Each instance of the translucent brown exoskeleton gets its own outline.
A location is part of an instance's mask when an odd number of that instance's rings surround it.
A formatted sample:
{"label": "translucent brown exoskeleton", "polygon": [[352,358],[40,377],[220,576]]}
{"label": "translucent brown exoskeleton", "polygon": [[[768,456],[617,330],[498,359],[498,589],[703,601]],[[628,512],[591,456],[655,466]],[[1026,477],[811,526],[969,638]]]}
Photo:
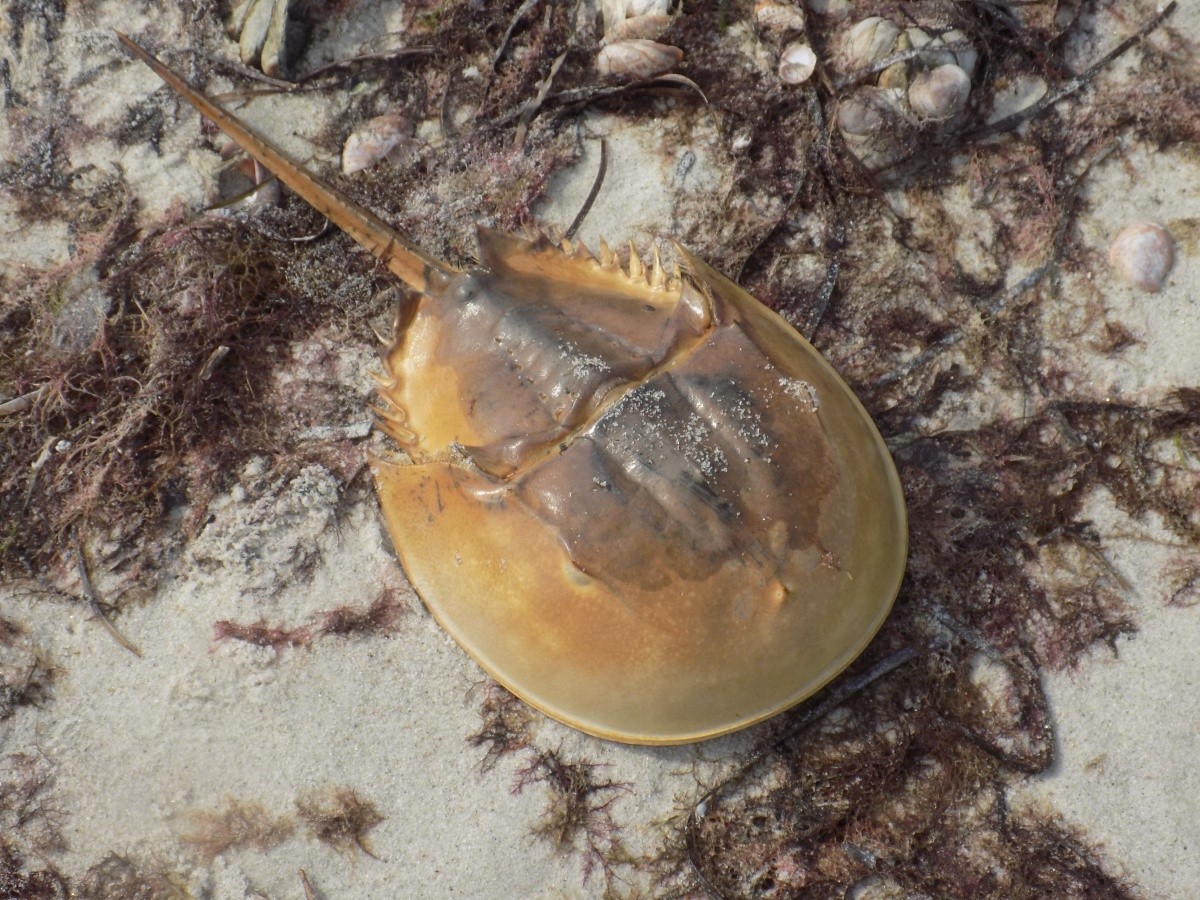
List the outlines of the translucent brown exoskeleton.
{"label": "translucent brown exoskeleton", "polygon": [[371,459],[382,509],[405,570],[434,617],[479,664],[513,692],[557,719],[597,736],[635,743],[678,743],[708,738],[758,722],[808,697],[861,653],[887,616],[903,575],[907,538],[903,494],[887,448],[858,399],[816,350],[788,323],[680,246],[675,249],[684,269],[667,274],[657,253],[645,264],[632,249],[623,261],[602,243],[597,257],[569,240],[527,239],[481,228],[479,266],[461,272],[418,249],[382,221],[283,155],[122,35],[125,45],[257,160],[386,264],[418,297],[403,306],[379,380],[379,423],[404,451]]}

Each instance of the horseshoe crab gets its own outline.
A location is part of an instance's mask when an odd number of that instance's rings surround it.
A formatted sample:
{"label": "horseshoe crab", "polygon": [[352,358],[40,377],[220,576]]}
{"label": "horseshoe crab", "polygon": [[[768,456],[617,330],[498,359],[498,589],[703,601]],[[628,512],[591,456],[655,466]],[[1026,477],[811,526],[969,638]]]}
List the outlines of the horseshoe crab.
{"label": "horseshoe crab", "polygon": [[129,50],[289,187],[369,250],[418,296],[402,306],[379,381],[379,423],[404,451],[371,460],[384,516],[407,574],[434,617],[480,665],[514,693],[558,720],[596,736],[637,744],[681,743],[710,738],[759,722],[807,698],[846,667],[867,645],[888,614],[903,575],[907,538],[903,493],[887,447],[857,398],[819,353],[788,323],[688,251],[675,246],[685,270],[666,273],[657,250],[647,265],[632,247],[624,263],[601,241],[597,258],[578,243],[519,237],[480,227],[480,265],[461,272],[415,246],[372,214],[298,165],[121,34]]}

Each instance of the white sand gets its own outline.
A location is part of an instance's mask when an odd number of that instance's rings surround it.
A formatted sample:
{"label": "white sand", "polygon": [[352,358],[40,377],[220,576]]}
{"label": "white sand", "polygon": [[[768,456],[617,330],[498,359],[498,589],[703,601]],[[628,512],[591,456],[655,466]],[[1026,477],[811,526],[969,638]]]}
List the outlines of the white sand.
{"label": "white sand", "polygon": [[[551,897],[595,893],[598,879],[583,887],[578,857],[558,857],[528,835],[545,803],[541,786],[512,795],[513,761],[481,774],[482,753],[463,742],[479,726],[478,705],[468,694],[481,672],[407,595],[413,611],[393,638],[365,640],[324,639],[310,649],[275,651],[211,639],[215,620],[302,623],[311,613],[344,603],[363,604],[400,576],[372,499],[354,505],[334,528],[329,477],[311,469],[262,506],[254,479],[221,506],[199,542],[165,574],[157,597],[120,618],[120,627],[145,653],[139,660],[123,649],[78,607],[33,603],[0,593],[0,612],[28,624],[64,673],[45,712],[28,708],[2,727],[3,752],[37,749],[52,761],[69,852],[54,862],[74,875],[114,851],[190,872],[193,889],[218,897],[299,897],[302,866],[325,897]],[[1167,608],[1161,572],[1169,554],[1147,542],[1113,539],[1146,526],[1133,526],[1099,497],[1095,505],[1115,563],[1134,586],[1130,597],[1142,630],[1121,644],[1118,658],[1099,648],[1075,671],[1046,678],[1058,735],[1059,759],[1051,772],[1019,790],[1020,802],[1049,802],[1109,849],[1109,857],[1155,897],[1190,897],[1200,881],[1200,655],[1195,648],[1200,609]],[[1094,275],[1113,310],[1143,343],[1112,361],[1088,362],[1093,391],[1158,396],[1172,385],[1200,385],[1200,262],[1183,248],[1161,296],[1134,295],[1099,268]],[[259,802],[274,815],[290,814],[294,799],[327,784],[354,787],[387,817],[369,836],[377,859],[339,854],[300,833],[268,852],[233,851],[206,867],[179,846],[188,809],[215,809],[226,796]],[[610,176],[581,236],[592,242],[599,231],[614,240],[671,234],[678,197],[720,183],[724,175],[706,155],[690,164],[662,129],[633,130],[599,115],[588,120],[592,131],[610,134]],[[613,811],[636,837],[671,809],[675,793],[695,794],[690,765],[698,752],[719,768],[746,739],[732,738],[695,749],[632,749],[592,740],[538,717],[538,743],[613,764],[605,775],[632,785]],[[1117,162],[1107,164],[1091,190],[1107,192],[1081,229],[1102,259],[1114,230],[1131,218],[1176,219],[1200,216],[1200,166],[1182,154],[1151,155],[1134,152],[1135,182]],[[162,158],[137,148],[122,155],[105,140],[88,144],[85,160],[110,167],[120,160],[151,216],[177,199],[201,204],[216,158],[196,150],[195,118],[187,111],[168,130]],[[17,231],[0,204],[3,260],[43,265],[70,252],[65,228]],[[123,62],[95,85],[96,117],[110,119],[157,84],[150,72]],[[545,218],[568,221],[591,185],[598,159],[593,141],[577,168],[556,178]],[[259,102],[246,113],[301,156],[311,155],[294,111],[267,113]],[[115,22],[136,33],[148,24],[115,1],[68,23],[81,34]],[[310,581],[291,581],[296,564],[318,547],[321,558]],[[345,365],[363,385],[364,353],[347,347]],[[315,129],[317,107],[338,97],[295,100]],[[365,35],[346,33],[317,52],[353,45]],[[1195,9],[1176,21],[1200,35]]]}

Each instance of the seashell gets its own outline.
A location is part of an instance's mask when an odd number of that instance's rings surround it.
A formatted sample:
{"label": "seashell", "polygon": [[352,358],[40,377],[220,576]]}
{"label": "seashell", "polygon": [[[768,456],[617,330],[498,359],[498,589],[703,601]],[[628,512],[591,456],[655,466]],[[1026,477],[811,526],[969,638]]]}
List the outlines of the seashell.
{"label": "seashell", "polygon": [[903,115],[903,91],[867,86],[843,100],[838,108],[836,123],[848,147],[863,164],[870,168],[880,168],[895,158],[899,146],[892,138],[892,129],[889,125],[889,117]]}
{"label": "seashell", "polygon": [[342,170],[345,175],[350,175],[375,165],[386,158],[395,163],[401,163],[411,150],[411,126],[406,118],[397,113],[389,113],[368,120],[348,136],[342,151]]}
{"label": "seashell", "polygon": [[853,391],[789,323],[681,246],[677,250],[687,275],[667,277],[658,257],[629,254],[627,269],[602,244],[599,261],[577,245],[479,228],[480,264],[459,269],[438,259],[293,161],[122,35],[126,46],[217,125],[371,253],[414,293],[397,320],[378,383],[380,427],[407,452],[381,452],[370,459],[382,511],[410,581],[435,618],[479,664],[520,697],[566,724],[599,737],[647,745],[708,739],[764,720],[811,696],[863,652],[888,614],[904,574],[907,538],[903,490],[886,445]]}
{"label": "seashell", "polygon": [[977,52],[971,47],[959,50],[947,49],[948,45],[959,44],[967,42],[966,34],[956,29],[952,29],[936,37],[932,37],[922,29],[917,27],[908,27],[901,37],[907,42],[902,46],[896,46],[898,50],[912,48],[922,50],[916,60],[921,67],[929,69],[952,64],[961,67],[969,76],[973,76],[978,58]]}
{"label": "seashell", "polygon": [[827,18],[839,18],[849,14],[851,7],[849,0],[809,0],[806,4],[808,10],[815,15]]}
{"label": "seashell", "polygon": [[1173,264],[1173,241],[1169,232],[1160,225],[1150,222],[1136,222],[1123,228],[1112,243],[1109,254],[1110,264],[1118,276],[1128,284],[1142,291],[1153,293],[1160,291]]}
{"label": "seashell", "polygon": [[259,0],[239,0],[233,5],[225,23],[225,30],[228,37],[232,39],[237,40],[243,31],[247,17]]}
{"label": "seashell", "polygon": [[274,4],[269,0],[255,0],[246,14],[239,36],[239,54],[242,64],[253,65],[259,62],[263,45],[266,41],[267,33],[271,25]]}
{"label": "seashell", "polygon": [[672,5],[672,0],[625,0],[625,14],[627,18],[649,15],[666,15],[670,13]]}
{"label": "seashell", "polygon": [[269,76],[284,76],[290,58],[294,56],[303,31],[290,17],[293,0],[241,0],[233,8],[226,20],[225,29],[228,36],[239,41],[239,58],[247,65],[257,65]]}
{"label": "seashell", "polygon": [[802,32],[805,28],[805,16],[802,9],[789,3],[778,0],[757,0],[754,8],[755,18],[760,28],[766,31],[781,35],[791,32]]}
{"label": "seashell", "polygon": [[884,120],[880,105],[875,99],[877,91],[863,91],[844,100],[839,106],[837,114],[837,124],[842,134],[854,136],[867,136],[875,133],[883,127]]}
{"label": "seashell", "polygon": [[261,50],[260,65],[264,73],[273,77],[282,76],[287,66],[290,47],[288,39],[289,21],[289,2],[285,0],[275,0],[272,9],[271,21]]}
{"label": "seashell", "polygon": [[846,35],[843,53],[845,64],[852,70],[863,68],[890,54],[897,38],[901,32],[899,26],[887,19],[878,16],[865,19],[854,26]]}
{"label": "seashell", "polygon": [[[963,49],[951,51],[955,63],[966,72],[968,76],[973,78],[978,61],[978,53],[972,45]],[[944,45],[950,45],[958,43],[968,43],[968,38],[964,33],[956,29],[952,29],[934,40]]]}
{"label": "seashell", "polygon": [[[893,64],[882,71],[876,79],[876,84],[880,87],[892,89],[908,90],[911,65],[909,61],[905,60]],[[890,54],[911,49],[911,41],[907,32],[902,32],[896,39],[891,49]]]}
{"label": "seashell", "polygon": [[779,67],[779,77],[785,84],[802,84],[810,78],[816,67],[816,55],[810,46],[805,43],[797,42],[790,45],[784,49],[781,55]]}
{"label": "seashell", "polygon": [[683,51],[678,48],[644,39],[632,39],[611,43],[602,48],[596,57],[595,66],[600,75],[627,76],[642,79],[651,78],[669,71],[683,59]]}
{"label": "seashell", "polygon": [[919,74],[913,80],[908,90],[908,102],[913,113],[921,118],[935,121],[947,119],[959,113],[965,107],[971,88],[971,80],[965,71],[957,65],[947,64]]}
{"label": "seashell", "polygon": [[617,23],[611,28],[606,36],[606,41],[613,42],[635,39],[655,40],[663,34],[670,26],[673,20],[671,16],[660,14],[647,14],[624,19]]}

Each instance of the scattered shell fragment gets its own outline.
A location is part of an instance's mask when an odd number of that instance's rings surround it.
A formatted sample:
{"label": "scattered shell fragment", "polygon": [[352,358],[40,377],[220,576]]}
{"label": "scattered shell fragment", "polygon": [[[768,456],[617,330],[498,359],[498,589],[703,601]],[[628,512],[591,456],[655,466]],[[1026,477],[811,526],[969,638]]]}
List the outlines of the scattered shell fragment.
{"label": "scattered shell fragment", "polygon": [[894,128],[888,126],[903,117],[904,91],[874,87],[865,87],[844,99],[839,106],[836,121],[839,130],[848,147],[867,168],[877,169],[894,160],[900,148],[894,137]]}
{"label": "scattered shell fragment", "polygon": [[604,23],[605,40],[609,42],[631,39],[645,39],[654,40],[664,32],[671,22],[671,0],[601,0],[600,9]]}
{"label": "scattered shell fragment", "polygon": [[1142,221],[1128,225],[1116,236],[1110,249],[1109,261],[1117,275],[1128,284],[1143,291],[1154,293],[1160,291],[1173,264],[1173,241],[1169,232],[1158,224]]}
{"label": "scattered shell fragment", "polygon": [[878,92],[861,92],[843,101],[838,109],[837,118],[838,127],[845,135],[858,136],[865,136],[873,134],[883,126],[883,118],[879,106],[873,99]]}
{"label": "scattered shell fragment", "polygon": [[814,72],[816,64],[816,55],[808,44],[798,42],[791,44],[785,48],[781,55],[779,67],[779,78],[786,84],[801,84],[807,81]]}
{"label": "scattered shell fragment", "polygon": [[246,156],[239,146],[231,141],[221,147],[220,154],[226,165],[222,167],[218,180],[219,212],[225,214],[241,210],[260,209],[278,206],[282,198],[282,191],[278,180],[253,157]]}
{"label": "scattered shell fragment", "polygon": [[625,7],[625,15],[630,18],[647,15],[665,15],[670,12],[673,0],[626,0]]}
{"label": "scattered shell fragment", "polygon": [[790,3],[779,0],[757,0],[754,10],[757,23],[764,30],[779,35],[791,33],[803,32],[805,28],[805,16],[802,9]]}
{"label": "scattered shell fragment", "polygon": [[644,39],[632,39],[611,43],[601,49],[595,60],[596,70],[602,75],[631,76],[637,78],[651,78],[669,71],[683,59],[683,51],[678,48]]}
{"label": "scattered shell fragment", "polygon": [[888,56],[901,32],[899,26],[887,19],[875,16],[863,20],[857,24],[847,33],[844,43],[843,55],[845,64],[852,71],[869,66],[878,60]]}
{"label": "scattered shell fragment", "polygon": [[848,15],[852,8],[849,0],[807,0],[807,8],[813,15],[829,18],[838,18]]}
{"label": "scattered shell fragment", "polygon": [[905,29],[902,36],[903,46],[898,42],[896,50],[912,48],[922,51],[916,59],[921,67],[930,69],[949,64],[958,65],[971,77],[974,73],[978,57],[977,53],[970,45],[953,50],[948,48],[957,45],[964,45],[968,43],[966,35],[955,28],[933,38],[923,29],[913,26]]}
{"label": "scattered shell fragment", "polygon": [[396,113],[388,113],[368,120],[348,136],[342,151],[342,170],[345,175],[350,175],[375,165],[386,158],[394,164],[402,164],[411,154],[411,125],[405,117]]}
{"label": "scattered shell fragment", "polygon": [[613,42],[635,39],[656,40],[670,27],[672,20],[671,16],[663,14],[647,14],[624,19],[614,25],[606,35],[606,41]]}
{"label": "scattered shell fragment", "polygon": [[947,64],[919,74],[914,78],[908,90],[908,101],[913,113],[923,119],[939,121],[947,119],[961,112],[968,100],[971,88],[971,79],[962,68],[954,64]]}
{"label": "scattered shell fragment", "polygon": [[303,26],[290,16],[294,0],[238,0],[226,20],[226,33],[239,42],[239,57],[245,65],[258,65],[267,75],[285,77],[289,63],[298,51],[303,38]]}

